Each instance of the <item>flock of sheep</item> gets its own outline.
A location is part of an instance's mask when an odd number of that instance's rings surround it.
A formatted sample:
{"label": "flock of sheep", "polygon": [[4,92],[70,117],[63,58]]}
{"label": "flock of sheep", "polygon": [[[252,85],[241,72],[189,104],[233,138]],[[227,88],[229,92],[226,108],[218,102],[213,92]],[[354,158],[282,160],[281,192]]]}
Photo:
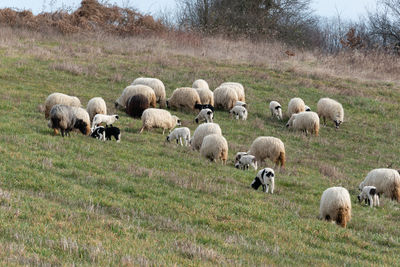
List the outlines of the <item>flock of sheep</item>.
{"label": "flock of sheep", "polygon": [[[124,89],[121,95],[115,102],[115,107],[125,111],[128,115],[134,118],[141,118],[142,124],[140,132],[154,128],[161,128],[164,134],[165,130],[169,131],[166,141],[174,141],[186,146],[190,145],[193,149],[199,151],[202,156],[212,161],[221,160],[224,165],[228,158],[228,142],[223,136],[220,126],[213,122],[214,116],[214,109],[228,110],[234,118],[246,120],[248,115],[244,88],[242,84],[234,82],[223,83],[213,91],[210,90],[207,82],[203,80],[196,80],[191,87],[176,88],[170,98],[166,100],[165,85],[157,78],[138,78],[129,86]],[[101,140],[109,140],[113,137],[119,142],[121,138],[120,129],[112,125],[119,119],[118,115],[107,115],[107,107],[105,101],[100,97],[93,98],[88,102],[86,110],[82,108],[80,100],[76,97],[54,92],[45,101],[45,116],[48,121],[48,126],[54,129],[55,135],[59,130],[62,136],[69,135],[70,131],[74,130]],[[317,112],[313,112],[304,102],[301,98],[292,98],[289,102],[287,112],[289,119],[286,126],[290,128],[319,136],[320,118],[322,118],[325,126],[327,119],[333,121],[337,130],[343,121],[344,111],[341,103],[329,98],[321,98],[317,104]],[[373,169],[359,185],[360,194],[358,198],[360,202],[364,201],[372,207],[379,206],[379,199],[380,193],[395,200],[400,201],[400,176],[399,171],[392,169]],[[267,158],[274,162],[276,167],[284,168],[286,159],[284,143],[278,138],[270,136],[260,136],[255,139],[248,152],[237,152],[235,159],[235,167],[245,170],[252,166],[256,171]],[[344,187],[331,187],[324,191],[321,198],[319,218],[335,222],[345,228],[351,217],[351,202],[349,193]],[[180,119],[163,108],[182,109],[191,111],[200,110],[194,120],[196,123],[204,122],[197,127],[192,136],[188,127],[174,128],[181,125]],[[270,168],[262,168],[257,174],[251,185],[256,191],[261,185],[264,192],[273,194],[275,174],[274,170]],[[283,120],[282,107],[277,101],[271,101],[269,106],[272,117]],[[160,108],[155,108],[158,102]]]}

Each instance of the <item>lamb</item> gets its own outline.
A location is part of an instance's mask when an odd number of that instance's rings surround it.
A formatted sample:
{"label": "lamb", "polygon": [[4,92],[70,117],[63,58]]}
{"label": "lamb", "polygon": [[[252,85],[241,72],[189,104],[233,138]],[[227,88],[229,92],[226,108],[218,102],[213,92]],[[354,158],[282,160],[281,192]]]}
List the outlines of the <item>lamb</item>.
{"label": "lamb", "polygon": [[163,130],[163,136],[164,134],[166,129],[170,130],[174,128],[176,125],[180,126],[181,122],[179,118],[175,115],[171,115],[167,110],[152,108],[147,108],[143,113],[141,118],[142,120],[142,126],[139,132],[140,133],[142,133],[144,129],[149,130],[152,128],[162,128]]}
{"label": "lamb", "polygon": [[141,118],[143,111],[149,108],[149,103],[148,98],[141,94],[137,94],[137,95],[132,96],[128,99],[126,109],[126,113],[130,116],[134,118]]}
{"label": "lamb", "polygon": [[107,127],[99,126],[94,129],[91,135],[91,137],[96,138],[103,141],[107,140],[111,140],[112,135],[117,141],[119,143],[121,139],[120,140],[121,135],[120,133],[120,129],[116,127]]}
{"label": "lamb", "polygon": [[52,107],[50,111],[50,117],[49,126],[54,129],[59,129],[63,138],[65,133],[65,135],[69,135],[69,132],[74,129],[78,129],[82,134],[86,135],[90,133],[87,123],[83,120],[77,117],[77,109],[79,108],[63,105],[57,104]]}
{"label": "lamb", "polygon": [[48,119],[50,114],[50,111],[53,106],[57,104],[64,105],[68,106],[81,107],[81,103],[80,101],[77,97],[64,94],[60,93],[51,93],[47,98],[45,102],[45,118]]}
{"label": "lamb", "polygon": [[107,109],[106,104],[103,98],[99,97],[95,97],[95,98],[90,99],[87,105],[87,111],[89,115],[90,119],[91,122],[96,114],[107,114]]}
{"label": "lamb", "polygon": [[196,104],[195,106],[195,110],[196,109],[200,111],[203,109],[209,109],[213,111],[214,113],[214,106],[213,106],[209,104]]}
{"label": "lamb", "polygon": [[166,141],[169,142],[172,140],[176,140],[177,145],[179,139],[181,146],[183,146],[182,138],[185,142],[185,146],[189,146],[188,145],[190,138],[190,129],[186,127],[182,127],[180,128],[176,128],[167,136]]}
{"label": "lamb", "polygon": [[149,106],[155,108],[156,106],[156,96],[154,91],[151,87],[144,85],[130,85],[124,89],[120,97],[116,100],[115,105],[116,108],[125,109],[127,104],[128,99],[132,96],[140,94],[144,95],[148,100],[149,104]]}
{"label": "lamb", "polygon": [[319,218],[324,219],[328,221],[335,221],[339,226],[345,227],[351,218],[351,202],[349,193],[346,188],[340,187],[332,187],[325,190],[322,195],[320,203],[320,211]]}
{"label": "lamb", "polygon": [[292,115],[290,119],[286,125],[286,127],[292,128],[297,130],[301,130],[305,132],[308,136],[308,132],[313,133],[317,136],[318,136],[320,124],[319,117],[317,113],[311,111],[309,112],[302,112],[295,114]]}
{"label": "lamb", "polygon": [[213,106],[214,104],[214,94],[211,90],[204,88],[195,88],[200,98],[202,104],[208,104]]}
{"label": "lamb", "polygon": [[235,105],[233,106],[241,106],[245,108],[247,108],[247,104],[245,102],[241,101],[236,101]]}
{"label": "lamb", "polygon": [[235,106],[230,110],[230,114],[234,114],[233,115],[237,120],[239,119],[246,120],[248,115],[247,109],[245,107],[241,106]]}
{"label": "lamb", "polygon": [[201,104],[201,101],[199,95],[195,89],[187,87],[181,87],[183,88],[178,88],[173,91],[172,95],[166,102],[168,108],[177,108],[175,109],[183,108],[189,110],[195,110],[195,105],[197,104]]}
{"label": "lamb", "polygon": [[207,123],[212,122],[213,122],[214,113],[213,112],[211,109],[202,109],[199,113],[195,118],[195,122],[198,123],[200,122],[198,121],[206,121]]}
{"label": "lamb", "polygon": [[201,157],[202,156],[207,158],[211,161],[215,161],[219,159],[221,159],[222,162],[225,166],[228,156],[228,144],[225,138],[220,134],[211,134],[204,137],[200,150]]}
{"label": "lamb", "polygon": [[204,137],[210,134],[217,134],[222,135],[222,133],[221,129],[219,125],[215,123],[204,123],[199,125],[196,129],[193,134],[193,136],[190,142],[192,149],[196,150],[200,150]]}
{"label": "lamb", "polygon": [[245,93],[243,85],[239,83],[235,82],[225,82],[220,85],[221,86],[229,86],[233,88],[236,92],[238,96],[238,100],[241,101],[245,102]]}
{"label": "lamb", "polygon": [[220,86],[214,90],[214,103],[216,108],[227,110],[231,110],[235,105],[235,104],[238,100],[238,96],[236,92],[232,87],[228,86]]}
{"label": "lamb", "polygon": [[255,190],[257,190],[258,189],[260,185],[262,185],[263,191],[266,193],[268,193],[269,187],[270,185],[271,189],[271,194],[273,194],[274,190],[274,180],[275,174],[273,169],[269,168],[264,168],[258,172],[254,180],[251,185],[251,187]]}
{"label": "lamb", "polygon": [[199,88],[208,89],[209,91],[209,86],[207,82],[206,81],[202,79],[197,79],[199,80],[195,80],[192,85],[192,88],[196,88],[194,89]]}
{"label": "lamb", "polygon": [[244,170],[249,168],[249,166],[252,166],[256,171],[257,169],[257,162],[255,156],[251,155],[242,155],[238,161],[235,165],[236,168],[239,168]]}
{"label": "lamb", "polygon": [[361,203],[364,199],[366,204],[367,203],[372,209],[374,205],[375,206],[379,206],[379,195],[375,186],[365,186],[362,190],[360,194],[358,195],[358,199],[360,203]]}
{"label": "lamb", "polygon": [[238,164],[241,157],[245,155],[248,155],[247,152],[237,152],[235,156],[235,167],[237,163]]}
{"label": "lamb", "polygon": [[383,194],[387,197],[389,197],[393,200],[400,202],[400,175],[398,171],[394,169],[382,168],[378,168],[380,169],[375,169],[369,172],[363,182],[360,183],[359,188],[361,190],[366,186],[375,186],[378,194]]}
{"label": "lamb", "polygon": [[275,117],[279,120],[283,120],[281,104],[276,101],[271,101],[269,107],[271,112],[271,116],[274,117]]}
{"label": "lamb", "polygon": [[322,98],[318,101],[317,106],[317,112],[320,117],[322,117],[323,121],[324,121],[324,125],[326,125],[326,118],[331,119],[335,124],[336,129],[338,129],[344,118],[344,112],[343,108],[341,104],[335,100],[328,98]]}
{"label": "lamb", "polygon": [[311,112],[311,108],[309,106],[305,105],[305,111],[309,112],[310,110]]}
{"label": "lamb", "polygon": [[300,98],[293,98],[289,101],[288,106],[288,117],[291,118],[292,114],[303,112],[305,111],[305,105],[304,101]]}
{"label": "lamb", "polygon": [[[134,80],[131,85],[145,85],[153,89],[154,92],[156,97],[156,102],[159,103],[160,108],[165,108],[166,98],[165,87],[162,81],[156,78],[149,78],[141,77]],[[151,106],[154,107],[155,109],[155,106]]]}
{"label": "lamb", "polygon": [[267,158],[268,158],[275,163],[275,167],[280,164],[281,168],[284,168],[285,164],[285,150],[284,143],[278,138],[273,137],[269,136],[260,136],[255,139],[252,144],[249,151],[247,153],[255,156],[259,165]]}
{"label": "lamb", "polygon": [[105,122],[106,126],[112,126],[113,123],[119,119],[119,117],[117,114],[113,115],[96,114],[93,119],[92,126],[92,130],[100,124]]}

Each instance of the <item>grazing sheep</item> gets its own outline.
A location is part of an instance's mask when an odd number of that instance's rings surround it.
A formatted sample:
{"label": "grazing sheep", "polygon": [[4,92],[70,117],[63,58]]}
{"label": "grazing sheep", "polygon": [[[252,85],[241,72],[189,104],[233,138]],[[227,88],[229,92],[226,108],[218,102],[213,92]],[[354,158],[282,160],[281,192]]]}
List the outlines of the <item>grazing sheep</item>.
{"label": "grazing sheep", "polygon": [[283,169],[285,165],[285,148],[283,142],[278,138],[273,137],[269,136],[262,136],[256,138],[251,145],[250,149],[247,153],[255,156],[259,166],[267,158],[268,158],[275,163],[275,167],[280,164]]}
{"label": "grazing sheep", "polygon": [[251,187],[255,190],[257,190],[258,189],[260,185],[262,185],[263,191],[266,193],[268,193],[269,187],[270,185],[271,189],[271,194],[273,194],[274,190],[274,180],[275,174],[273,169],[269,168],[264,168],[258,172],[254,180],[251,185]]}
{"label": "grazing sheep", "polygon": [[379,195],[375,186],[365,186],[362,190],[360,194],[358,195],[358,199],[360,203],[361,203],[364,199],[366,204],[370,205],[371,209],[374,206],[379,206]]}
{"label": "grazing sheep", "polygon": [[[153,89],[156,97],[156,102],[159,103],[160,108],[165,108],[165,102],[166,98],[165,87],[162,81],[156,78],[149,78],[142,77],[135,79],[131,85],[145,85]],[[153,106],[151,107],[156,107],[154,106]]]}
{"label": "grazing sheep", "polygon": [[170,130],[174,128],[176,125],[180,126],[181,122],[179,118],[175,115],[171,115],[167,110],[152,108],[147,108],[143,113],[141,118],[142,120],[142,126],[139,132],[140,133],[142,133],[144,129],[149,130],[152,128],[162,128],[163,130],[163,136],[164,134],[166,129]]}
{"label": "grazing sheep", "polygon": [[201,104],[197,104],[195,105],[195,109],[196,109],[200,111],[203,109],[209,109],[213,111],[214,113],[214,106],[213,106],[209,104],[203,104],[205,105]]}
{"label": "grazing sheep", "polygon": [[211,109],[202,109],[199,113],[195,118],[195,122],[198,123],[200,122],[198,121],[206,121],[207,123],[212,122],[213,122],[214,113],[213,112]]}
{"label": "grazing sheep", "polygon": [[378,194],[384,194],[385,196],[397,201],[400,202],[400,175],[398,171],[394,169],[382,168],[378,168],[380,169],[375,169],[369,172],[363,182],[360,183],[359,188],[361,190],[366,186],[375,186]]}
{"label": "grazing sheep", "polygon": [[107,109],[106,104],[103,98],[99,97],[95,97],[95,98],[90,99],[87,105],[87,111],[89,115],[90,119],[91,122],[96,114],[107,114]]}
{"label": "grazing sheep", "polygon": [[[86,135],[89,135],[91,131],[91,123],[90,118],[88,113],[84,108],[78,107],[73,107],[73,109],[75,113],[76,118],[79,119],[83,120],[86,123],[87,127],[86,131]],[[79,132],[79,130],[77,129],[74,130],[77,132]]]}
{"label": "grazing sheep", "polygon": [[324,219],[328,221],[335,221],[339,226],[345,227],[351,218],[351,202],[349,193],[346,188],[340,187],[332,187],[325,190],[322,195],[320,203],[320,211],[319,218]]}
{"label": "grazing sheep", "polygon": [[94,138],[104,141],[106,140],[105,135],[105,128],[103,126],[99,126],[95,128],[94,128],[90,136],[93,138]]}
{"label": "grazing sheep", "polygon": [[235,167],[236,165],[239,161],[242,156],[247,155],[248,155],[247,152],[237,152],[235,156]]}
{"label": "grazing sheep", "polygon": [[225,166],[228,156],[228,144],[225,138],[220,134],[211,134],[204,137],[200,150],[201,157],[202,156],[207,158],[211,161],[215,161],[219,159],[221,159],[222,162]]}
{"label": "grazing sheep", "polygon": [[282,114],[282,108],[280,104],[276,101],[271,101],[269,107],[271,112],[271,116],[274,117],[278,118],[278,120],[282,120],[283,119]]}
{"label": "grazing sheep", "polygon": [[243,85],[239,83],[235,82],[225,82],[221,84],[220,87],[223,86],[229,86],[233,88],[236,92],[238,96],[238,100],[241,101],[245,102],[245,93]]}
{"label": "grazing sheep", "polygon": [[292,114],[303,112],[305,111],[305,105],[304,101],[300,98],[293,98],[289,101],[288,106],[288,117],[291,118]]}
{"label": "grazing sheep", "polygon": [[105,122],[106,126],[112,126],[113,123],[119,119],[119,117],[117,114],[113,115],[96,114],[93,119],[92,126],[92,130],[100,124]]}
{"label": "grazing sheep", "polygon": [[213,106],[214,104],[214,94],[211,90],[203,88],[195,88],[200,98],[202,104],[208,104]]}
{"label": "grazing sheep", "polygon": [[185,140],[185,146],[188,146],[188,142],[189,144],[191,134],[190,133],[190,129],[186,127],[182,127],[180,128],[176,128],[166,137],[166,141],[169,142],[172,140],[176,140],[177,145],[179,140],[182,147],[183,145],[182,139]]}
{"label": "grazing sheep", "polygon": [[111,140],[111,137],[114,136],[114,137],[117,141],[119,143],[121,139],[120,140],[121,135],[120,133],[120,129],[116,127],[107,127],[99,126],[94,129],[91,135],[91,137],[96,138],[103,141],[107,140]]}
{"label": "grazing sheep", "polygon": [[215,123],[204,123],[199,125],[196,129],[193,134],[193,136],[190,142],[191,145],[194,150],[200,150],[204,137],[210,134],[217,134],[222,135],[222,133],[221,129],[219,125]]}
{"label": "grazing sheep", "polygon": [[130,116],[134,118],[141,118],[142,115],[144,110],[145,110],[150,107],[149,103],[148,98],[141,94],[139,94],[130,97],[127,102],[126,111],[126,113]]}
{"label": "grazing sheep", "polygon": [[317,113],[311,111],[309,112],[302,112],[295,114],[292,115],[290,119],[286,125],[286,127],[292,128],[297,130],[301,130],[305,132],[308,136],[308,132],[313,133],[317,136],[318,136],[320,124],[319,117]]}
{"label": "grazing sheep", "polygon": [[166,102],[168,108],[172,108],[181,109],[183,108],[189,110],[195,110],[195,105],[197,104],[201,104],[201,101],[199,95],[195,89],[188,87],[181,87],[183,88],[178,88],[174,90],[171,96]]}
{"label": "grazing sheep", "polygon": [[320,117],[322,117],[323,121],[324,121],[324,125],[326,125],[326,118],[331,119],[335,124],[336,129],[338,129],[344,118],[344,112],[343,108],[341,104],[335,100],[328,98],[322,98],[318,101],[317,106],[317,112]]}
{"label": "grazing sheep", "polygon": [[150,107],[156,108],[156,96],[154,91],[151,87],[144,85],[130,85],[124,89],[120,97],[116,100],[115,105],[116,108],[125,109],[127,104],[128,99],[132,96],[140,94],[144,95],[148,100]]}
{"label": "grazing sheep", "polygon": [[305,105],[305,111],[309,112],[310,110],[311,112],[311,108],[309,106]]}
{"label": "grazing sheep", "polygon": [[245,108],[247,108],[247,104],[245,102],[241,101],[236,101],[235,106],[241,106]]}
{"label": "grazing sheep", "polygon": [[216,108],[227,110],[231,110],[235,105],[235,104],[238,100],[238,96],[236,92],[232,87],[228,86],[220,86],[214,90],[214,103]]}
{"label": "grazing sheep", "polygon": [[233,115],[237,120],[239,119],[246,120],[248,115],[247,109],[245,107],[241,106],[235,106],[230,110],[230,114],[234,114]]}
{"label": "grazing sheep", "polygon": [[53,106],[57,104],[69,106],[79,107],[81,106],[81,102],[80,101],[77,97],[64,94],[60,93],[51,93],[47,98],[45,102],[45,118],[48,119],[50,114],[50,111]]}
{"label": "grazing sheep", "polygon": [[249,168],[249,166],[252,166],[256,171],[257,169],[257,162],[255,156],[251,155],[242,155],[238,161],[239,162],[235,163],[235,167],[238,168],[245,170]]}
{"label": "grazing sheep", "polygon": [[80,118],[77,117],[77,109],[79,108],[64,105],[56,104],[51,108],[50,112],[50,116],[49,127],[55,129],[59,129],[63,138],[65,133],[67,136],[71,130],[78,129],[82,134],[87,135],[90,133],[90,125],[88,126],[86,122]]}
{"label": "grazing sheep", "polygon": [[208,85],[207,81],[206,81],[202,79],[197,79],[199,80],[195,80],[192,85],[192,88],[196,88],[194,89],[200,88],[205,89],[209,89],[209,85]]}

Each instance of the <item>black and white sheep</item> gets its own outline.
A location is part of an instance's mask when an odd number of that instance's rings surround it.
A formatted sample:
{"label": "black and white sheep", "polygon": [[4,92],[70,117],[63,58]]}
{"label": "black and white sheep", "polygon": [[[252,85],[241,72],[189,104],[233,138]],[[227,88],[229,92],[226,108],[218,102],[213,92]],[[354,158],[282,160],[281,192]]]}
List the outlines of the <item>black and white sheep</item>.
{"label": "black and white sheep", "polygon": [[98,126],[100,127],[96,127],[91,134],[91,137],[96,138],[103,141],[110,140],[111,140],[111,137],[114,137],[118,143],[121,139],[120,129],[116,127],[108,127]]}
{"label": "black and white sheep", "polygon": [[191,136],[190,131],[190,129],[186,127],[182,127],[180,128],[176,128],[166,137],[166,141],[169,142],[172,140],[176,140],[177,145],[180,140],[181,147],[183,144],[182,140],[184,140],[185,144],[185,146],[188,146]]}
{"label": "black and white sheep", "polygon": [[340,187],[332,187],[325,190],[322,195],[320,203],[320,209],[319,218],[329,221],[335,221],[339,226],[345,227],[351,218],[351,201],[349,193],[346,188]]}
{"label": "black and white sheep", "polygon": [[366,186],[375,186],[378,194],[383,194],[384,196],[400,202],[400,175],[398,171],[394,169],[384,168],[378,168],[380,169],[375,169],[369,172],[364,180],[359,184],[359,190],[362,190]]}
{"label": "black and white sheep", "polygon": [[77,109],[79,108],[69,106],[56,104],[51,108],[50,112],[50,116],[49,127],[60,130],[63,138],[65,135],[69,135],[70,130],[78,129],[82,134],[87,135],[90,133],[90,126],[84,120],[77,117]]}
{"label": "black and white sheep", "polygon": [[147,108],[143,113],[141,118],[142,122],[142,126],[139,132],[140,133],[142,133],[144,129],[145,130],[149,130],[153,128],[162,128],[163,130],[163,136],[165,132],[165,129],[170,130],[174,128],[178,125],[178,126],[182,124],[180,120],[177,116],[169,114],[171,113],[166,110],[153,108]]}
{"label": "black and white sheep", "polygon": [[269,168],[264,168],[258,172],[251,185],[251,187],[255,190],[257,190],[262,184],[262,188],[265,193],[268,193],[269,189],[270,186],[271,188],[271,194],[273,194],[274,190],[274,184],[275,174],[273,169]]}
{"label": "black and white sheep", "polygon": [[271,101],[269,105],[269,107],[271,112],[271,116],[274,117],[278,118],[278,120],[282,120],[283,119],[282,114],[282,108],[279,102],[275,101]]}
{"label": "black and white sheep", "polygon": [[337,101],[330,98],[322,98],[318,101],[317,106],[317,112],[319,116],[323,118],[324,125],[326,125],[326,118],[332,120],[335,124],[336,129],[338,129],[344,119],[344,111],[342,106],[343,105],[338,102]]}
{"label": "black and white sheep", "polygon": [[230,114],[234,116],[235,119],[239,120],[239,119],[243,120],[247,120],[248,113],[246,108],[242,106],[235,106],[230,110]]}
{"label": "black and white sheep", "polygon": [[372,208],[374,206],[379,206],[379,195],[375,186],[366,186],[360,191],[362,192],[358,195],[358,199],[360,203],[364,200],[366,201],[364,202]]}
{"label": "black and white sheep", "polygon": [[257,162],[255,156],[251,155],[242,155],[239,159],[237,163],[235,163],[235,167],[240,169],[247,170],[251,165],[256,171],[257,169]]}
{"label": "black and white sheep", "polygon": [[195,109],[196,109],[200,111],[203,109],[209,109],[213,111],[214,113],[214,106],[209,104],[197,104],[195,105]]}
{"label": "black and white sheep", "polygon": [[195,122],[198,123],[204,121],[206,121],[208,123],[213,121],[214,114],[212,110],[207,108],[208,109],[202,109],[199,113],[195,118]]}

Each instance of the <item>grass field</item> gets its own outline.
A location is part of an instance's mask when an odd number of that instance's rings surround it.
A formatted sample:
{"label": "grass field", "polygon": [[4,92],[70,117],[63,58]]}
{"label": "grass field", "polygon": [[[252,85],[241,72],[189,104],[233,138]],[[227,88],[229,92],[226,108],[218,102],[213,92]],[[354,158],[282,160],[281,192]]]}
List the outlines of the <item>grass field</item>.
{"label": "grass field", "polygon": [[[221,52],[220,58],[190,56],[190,47],[171,47],[160,39],[134,39],[118,40],[38,35],[2,28],[0,37],[0,265],[266,265],[398,265],[400,261],[400,205],[385,198],[381,198],[381,207],[372,209],[357,203],[358,184],[371,169],[390,166],[400,168],[399,148],[400,138],[400,85],[396,82],[359,80],[297,71],[293,68],[276,68],[266,64],[256,64],[229,60],[229,51]],[[84,106],[91,97],[102,96],[106,101],[110,113],[114,113],[113,103],[127,85],[139,76],[158,77],[166,85],[168,97],[176,87],[190,86],[195,79],[203,78],[214,88],[224,81],[238,81],[245,86],[249,112],[248,121],[230,120],[228,112],[216,111],[215,119],[229,143],[229,163],[225,166],[208,162],[191,149],[166,143],[161,130],[137,134],[142,123],[119,111],[120,121],[116,124],[122,131],[122,143],[100,141],[72,133],[70,138],[54,137],[38,107],[52,91],[79,96]],[[331,97],[341,102],[345,110],[345,121],[337,132],[331,123],[320,131],[320,137],[310,137],[285,129],[285,123],[270,119],[268,107],[270,100],[278,100],[286,110],[289,99],[299,95],[314,111],[319,97]],[[233,168],[234,153],[248,149],[257,136],[276,136],[286,144],[287,169],[276,173],[276,189],[273,195],[252,190],[249,186],[256,174],[254,170],[245,172]],[[329,186],[345,186],[351,194],[353,209],[352,220],[346,229],[317,219],[321,194]],[[193,132],[196,126],[193,122],[194,115],[173,110]]]}

